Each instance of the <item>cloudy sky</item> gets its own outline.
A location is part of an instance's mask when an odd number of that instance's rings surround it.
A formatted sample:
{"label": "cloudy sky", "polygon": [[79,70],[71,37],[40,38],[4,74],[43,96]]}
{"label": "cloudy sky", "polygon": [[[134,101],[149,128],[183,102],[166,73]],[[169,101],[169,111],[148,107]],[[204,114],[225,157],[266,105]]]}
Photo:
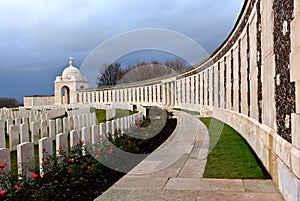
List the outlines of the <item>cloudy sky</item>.
{"label": "cloudy sky", "polygon": [[74,56],[74,65],[80,68],[83,62],[93,49],[114,36],[136,29],[153,28],[165,29],[180,33],[193,40],[210,53],[219,46],[231,31],[241,10],[244,0],[153,0],[149,1],[143,0],[68,0],[0,0],[0,97],[14,97],[21,101],[24,95],[53,95],[53,82],[68,64],[69,56]]}

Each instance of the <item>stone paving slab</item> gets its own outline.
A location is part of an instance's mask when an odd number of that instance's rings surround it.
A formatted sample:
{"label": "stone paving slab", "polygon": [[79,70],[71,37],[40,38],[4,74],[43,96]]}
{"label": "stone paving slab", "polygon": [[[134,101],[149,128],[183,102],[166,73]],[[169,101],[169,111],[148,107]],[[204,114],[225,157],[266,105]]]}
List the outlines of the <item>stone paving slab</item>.
{"label": "stone paving slab", "polygon": [[210,192],[200,191],[198,197],[197,196],[197,201],[283,201],[283,200],[282,196],[278,193],[259,193],[239,192]]}
{"label": "stone paving slab", "polygon": [[219,200],[226,201],[283,201],[283,198],[274,185],[271,180],[254,180],[232,179],[212,179],[202,178],[206,163],[207,153],[207,146],[209,142],[208,132],[204,124],[197,119],[197,117],[182,112],[174,111],[176,117],[178,122],[175,131],[169,139],[131,171],[95,200],[100,201],[156,201],[172,201],[176,200],[197,201],[215,201]]}
{"label": "stone paving slab", "polygon": [[169,178],[161,178],[145,176],[125,176],[111,187],[113,189],[162,189],[165,185],[168,179]]}
{"label": "stone paving slab", "polygon": [[170,178],[166,185],[163,189],[172,190],[192,190],[213,191],[222,191],[243,192],[245,191],[242,180],[232,179],[204,179],[184,178]]}

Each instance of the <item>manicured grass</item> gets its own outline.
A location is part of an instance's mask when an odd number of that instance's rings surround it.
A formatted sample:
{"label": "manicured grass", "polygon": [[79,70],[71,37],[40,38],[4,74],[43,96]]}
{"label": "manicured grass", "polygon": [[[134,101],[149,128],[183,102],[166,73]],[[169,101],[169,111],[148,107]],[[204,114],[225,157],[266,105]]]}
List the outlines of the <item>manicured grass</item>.
{"label": "manicured grass", "polygon": [[[115,119],[131,115],[135,113],[136,112],[128,110],[120,109],[116,109],[116,115],[114,119]],[[107,121],[106,118],[106,111],[104,110],[97,109],[95,110],[96,114],[98,123],[101,123]]]}
{"label": "manicured grass", "polygon": [[200,115],[200,113],[196,111],[193,111],[179,108],[172,108],[173,110],[182,111],[188,113],[192,115]]}
{"label": "manicured grass", "polygon": [[[220,127],[221,122],[215,119],[207,118],[199,118],[209,128],[209,133],[210,137],[215,140],[210,142],[211,147],[215,142],[216,144],[213,148],[209,154],[204,174],[204,178],[218,178],[241,179],[262,179],[271,178],[246,142],[234,129],[225,124],[224,125],[222,132],[218,141],[216,142],[217,136],[216,132],[214,131],[213,127]],[[215,122],[220,125],[215,125],[215,123],[210,127],[210,122]]]}
{"label": "manicured grass", "polygon": [[131,115],[135,113],[136,113],[136,112],[129,110],[120,109],[116,109],[116,114],[115,119],[120,118]]}
{"label": "manicured grass", "polygon": [[97,122],[100,123],[107,121],[106,120],[106,111],[104,110],[96,109],[95,111],[97,119]]}

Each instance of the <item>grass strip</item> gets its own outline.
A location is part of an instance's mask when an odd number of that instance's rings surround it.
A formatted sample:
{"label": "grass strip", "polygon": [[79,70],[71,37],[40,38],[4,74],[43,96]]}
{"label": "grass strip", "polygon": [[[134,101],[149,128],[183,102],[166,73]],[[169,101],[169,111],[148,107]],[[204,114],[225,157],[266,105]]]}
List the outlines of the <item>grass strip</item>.
{"label": "grass strip", "polygon": [[[271,178],[261,163],[247,143],[237,132],[225,123],[218,141],[215,145],[211,151],[208,156],[207,163],[205,168],[204,177],[207,178],[217,178],[240,179],[267,179]],[[216,135],[213,131],[214,124],[210,125],[213,122],[223,123],[215,119],[209,118],[199,118],[206,126],[209,130],[209,134],[211,138],[215,138]]]}

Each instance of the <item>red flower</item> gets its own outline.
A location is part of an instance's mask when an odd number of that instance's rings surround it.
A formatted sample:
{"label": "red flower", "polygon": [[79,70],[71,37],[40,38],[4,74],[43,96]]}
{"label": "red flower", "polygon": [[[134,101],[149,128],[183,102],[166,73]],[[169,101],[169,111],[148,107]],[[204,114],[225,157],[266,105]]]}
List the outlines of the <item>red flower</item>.
{"label": "red flower", "polygon": [[35,173],[34,173],[31,175],[32,179],[36,179],[39,175]]}
{"label": "red flower", "polygon": [[8,193],[4,190],[3,189],[0,193],[0,194],[2,197],[6,195],[4,194]]}
{"label": "red flower", "polygon": [[99,155],[101,153],[101,149],[99,147],[97,151],[98,153]]}
{"label": "red flower", "polygon": [[151,135],[149,134],[145,134],[145,137],[149,137]]}
{"label": "red flower", "polygon": [[128,140],[129,145],[131,142],[131,140]]}
{"label": "red flower", "polygon": [[91,168],[91,166],[86,167],[88,168],[89,171]]}
{"label": "red flower", "polygon": [[72,159],[70,157],[68,160],[68,163],[71,163],[72,161]]}
{"label": "red flower", "polygon": [[95,157],[96,160],[100,155],[101,154],[97,154]]}
{"label": "red flower", "polygon": [[45,152],[47,150],[44,148],[42,148],[42,152]]}
{"label": "red flower", "polygon": [[60,145],[58,148],[60,150],[64,147]]}
{"label": "red flower", "polygon": [[7,164],[5,163],[1,163],[0,166],[0,168],[5,168]]}
{"label": "red flower", "polygon": [[110,146],[109,153],[110,154],[114,153],[113,152],[112,146],[111,148]]}
{"label": "red flower", "polygon": [[23,189],[22,186],[18,186],[17,184],[13,187],[17,190],[21,190],[20,191]]}
{"label": "red flower", "polygon": [[47,160],[43,159],[42,160],[42,164],[46,164],[45,165],[49,164],[49,162]]}

